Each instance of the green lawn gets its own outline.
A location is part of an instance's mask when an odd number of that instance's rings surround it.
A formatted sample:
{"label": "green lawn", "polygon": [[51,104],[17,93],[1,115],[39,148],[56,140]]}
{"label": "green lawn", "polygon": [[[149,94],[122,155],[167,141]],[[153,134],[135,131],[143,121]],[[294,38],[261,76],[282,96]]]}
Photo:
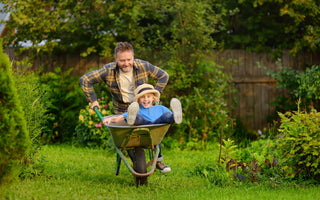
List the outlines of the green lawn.
{"label": "green lawn", "polygon": [[206,179],[190,175],[191,168],[199,163],[204,162],[216,162],[218,154],[208,151],[170,151],[163,148],[163,153],[165,157],[165,163],[172,167],[172,172],[164,175],[157,171],[148,178],[148,186],[136,188],[134,184],[133,176],[122,162],[121,166],[120,173],[117,177],[114,173],[115,161],[115,154],[111,152],[107,152],[103,150],[95,150],[62,145],[56,145],[54,146],[43,146],[38,155],[38,159],[42,154],[47,161],[44,164],[44,173],[36,178],[29,180],[17,181],[8,186],[4,186],[1,192],[3,196],[2,199],[44,199],[48,200],[55,199],[59,200],[68,199],[136,199],[140,200],[147,199],[179,199],[183,200],[190,199],[224,199],[228,200],[237,199],[250,199],[259,200],[268,199],[309,200],[320,199],[320,186],[306,187],[280,186],[282,187],[272,189],[264,186],[240,186],[220,187],[210,184]]}

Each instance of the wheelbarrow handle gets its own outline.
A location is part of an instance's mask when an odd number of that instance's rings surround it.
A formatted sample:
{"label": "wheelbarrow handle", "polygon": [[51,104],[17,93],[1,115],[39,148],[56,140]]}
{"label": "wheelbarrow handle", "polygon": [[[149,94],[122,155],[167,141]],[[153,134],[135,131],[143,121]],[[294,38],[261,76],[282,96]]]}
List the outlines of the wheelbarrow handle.
{"label": "wheelbarrow handle", "polygon": [[96,112],[99,117],[101,121],[103,121],[103,117],[99,110],[97,106],[95,106],[94,109],[95,113]]}

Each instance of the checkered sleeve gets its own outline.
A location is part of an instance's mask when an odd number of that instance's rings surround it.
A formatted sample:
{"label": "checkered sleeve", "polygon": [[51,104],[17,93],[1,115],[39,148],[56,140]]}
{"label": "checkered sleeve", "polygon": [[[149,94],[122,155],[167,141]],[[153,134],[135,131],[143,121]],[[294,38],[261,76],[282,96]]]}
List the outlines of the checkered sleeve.
{"label": "checkered sleeve", "polygon": [[150,77],[156,80],[158,80],[156,84],[155,89],[159,91],[161,93],[162,91],[165,87],[166,86],[169,79],[169,74],[165,71],[160,68],[149,63],[150,73]]}
{"label": "checkered sleeve", "polygon": [[83,91],[86,97],[89,102],[92,102],[97,100],[97,97],[94,91],[93,84],[98,83],[103,81],[104,79],[103,77],[107,76],[107,69],[104,67],[99,69],[88,73],[84,75],[80,78],[80,84]]}
{"label": "checkered sleeve", "polygon": [[139,60],[135,63],[139,66],[140,70],[140,78],[147,77],[149,77],[157,81],[155,88],[157,90],[161,93],[162,91],[165,87],[166,86],[169,79],[169,76],[167,72],[158,67],[153,65],[148,62],[141,60]]}

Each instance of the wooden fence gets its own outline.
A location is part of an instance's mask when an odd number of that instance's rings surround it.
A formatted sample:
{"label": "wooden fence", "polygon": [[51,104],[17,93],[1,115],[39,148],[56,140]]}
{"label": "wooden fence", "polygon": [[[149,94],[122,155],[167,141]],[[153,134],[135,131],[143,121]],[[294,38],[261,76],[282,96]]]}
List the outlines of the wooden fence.
{"label": "wooden fence", "polygon": [[285,92],[276,88],[276,81],[272,78],[266,75],[265,71],[261,68],[259,68],[257,63],[260,63],[260,66],[266,67],[270,70],[278,71],[280,66],[285,67],[290,67],[299,70],[305,65],[320,64],[320,55],[309,53],[303,53],[299,54],[294,57],[289,54],[289,51],[285,51],[282,55],[282,58],[278,61],[272,58],[272,53],[250,53],[244,50],[225,50],[225,51],[214,54],[214,58],[218,64],[225,66],[225,73],[232,73],[233,80],[237,89],[238,93],[234,95],[230,98],[236,98],[238,101],[237,107],[232,112],[233,117],[239,116],[242,121],[247,128],[255,130],[262,130],[268,127],[267,117],[273,115],[275,111],[275,107],[269,104],[274,101],[277,96],[281,95]]}
{"label": "wooden fence", "polygon": [[[267,117],[273,114],[275,110],[274,106],[271,106],[270,103],[275,100],[276,97],[284,91],[277,90],[275,80],[265,74],[264,70],[258,67],[257,61],[261,65],[273,70],[278,70],[278,66],[270,53],[250,53],[244,50],[226,50],[219,52],[215,52],[208,56],[209,60],[214,60],[219,64],[225,66],[225,73],[231,73],[238,93],[231,97],[229,101],[233,99],[237,99],[238,103],[236,108],[232,112],[232,117],[239,117],[248,129],[257,130],[262,130],[268,126]],[[85,58],[81,57],[77,54],[64,55],[54,58],[48,58],[44,57],[37,59],[33,66],[37,69],[41,65],[45,65],[47,71],[53,71],[54,67],[59,66],[65,69],[72,67],[73,69],[73,75],[82,75],[90,69],[94,67],[100,66],[113,60],[112,58],[104,58],[94,55],[89,56]],[[285,51],[282,55],[281,62],[281,66],[286,67],[291,67],[295,69],[300,69],[301,66],[314,64],[319,65],[320,63],[320,55],[309,53],[301,53],[294,57],[290,55],[288,51]],[[23,57],[15,57],[13,49],[5,49],[11,60],[19,60]]]}

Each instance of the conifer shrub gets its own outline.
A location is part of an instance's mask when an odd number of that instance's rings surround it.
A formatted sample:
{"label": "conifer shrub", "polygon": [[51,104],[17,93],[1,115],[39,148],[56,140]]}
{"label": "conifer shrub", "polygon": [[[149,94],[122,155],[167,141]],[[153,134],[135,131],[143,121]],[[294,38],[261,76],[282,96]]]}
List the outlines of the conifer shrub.
{"label": "conifer shrub", "polygon": [[20,103],[10,69],[10,62],[8,56],[3,52],[2,45],[0,45],[0,184],[8,182],[17,174],[18,176],[19,162],[27,153],[30,146],[30,142],[26,126],[26,122],[24,118],[24,113]]}
{"label": "conifer shrub", "polygon": [[30,63],[22,62],[16,62],[17,66],[13,71],[13,76],[19,97],[21,105],[25,114],[24,118],[25,118],[27,124],[27,128],[32,145],[34,149],[38,148],[43,142],[41,139],[41,135],[43,131],[46,127],[45,125],[48,119],[48,115],[46,113],[48,108],[47,101],[48,95],[46,91],[48,90],[45,85],[41,84],[39,74],[42,72],[38,71],[30,70],[32,65]]}

